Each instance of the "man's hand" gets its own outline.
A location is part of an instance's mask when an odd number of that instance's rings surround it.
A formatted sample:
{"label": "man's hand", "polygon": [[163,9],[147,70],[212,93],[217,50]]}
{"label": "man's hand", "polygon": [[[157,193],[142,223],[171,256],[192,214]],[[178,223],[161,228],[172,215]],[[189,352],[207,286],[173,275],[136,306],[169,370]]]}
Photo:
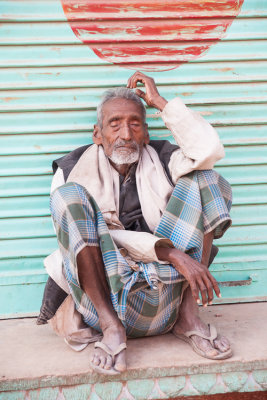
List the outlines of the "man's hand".
{"label": "man's hand", "polygon": [[144,100],[147,104],[147,105],[155,108],[161,111],[162,111],[165,106],[168,102],[161,96],[160,96],[153,78],[149,77],[142,73],[138,71],[137,71],[129,78],[127,83],[127,87],[132,89],[137,87],[137,83],[140,82],[144,84],[146,92],[143,91],[139,89],[135,89],[135,93]]}
{"label": "man's hand", "polygon": [[189,256],[181,251],[175,248],[170,248],[156,247],[155,249],[158,258],[163,261],[167,261],[171,263],[176,270],[183,275],[188,282],[190,286],[193,298],[195,299],[197,303],[200,303],[199,292],[201,293],[202,300],[202,304],[205,306],[212,303],[213,295],[213,291],[216,293],[217,297],[221,297],[220,291],[216,280],[211,274],[208,269],[204,264],[200,263],[193,259]]}

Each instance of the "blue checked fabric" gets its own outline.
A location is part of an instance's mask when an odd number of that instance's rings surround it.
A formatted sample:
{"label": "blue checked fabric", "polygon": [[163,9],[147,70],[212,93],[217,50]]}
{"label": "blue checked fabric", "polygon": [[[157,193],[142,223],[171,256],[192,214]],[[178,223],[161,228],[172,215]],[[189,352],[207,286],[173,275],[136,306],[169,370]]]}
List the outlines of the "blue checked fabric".
{"label": "blue checked fabric", "polygon": [[[96,202],[82,186],[70,182],[57,189],[52,193],[50,206],[59,244],[63,259],[65,275],[77,310],[81,313],[86,324],[100,331],[98,316],[94,306],[86,294],[80,288],[77,269],[76,256],[86,246],[99,246],[101,250],[107,281],[109,285],[112,304],[125,327],[128,337],[135,337],[155,335],[164,333],[171,329],[177,318],[179,309],[182,286],[184,279],[171,265],[161,264],[157,262],[148,263],[138,262],[132,269],[132,263],[123,257],[111,237],[107,226]],[[175,187],[159,223],[154,233],[157,237],[170,239],[175,247],[188,254],[197,261],[201,261],[204,234],[214,230],[216,238],[220,238],[231,224],[229,213],[231,206],[231,188],[227,181],[212,169],[202,171],[195,171],[179,179]]]}

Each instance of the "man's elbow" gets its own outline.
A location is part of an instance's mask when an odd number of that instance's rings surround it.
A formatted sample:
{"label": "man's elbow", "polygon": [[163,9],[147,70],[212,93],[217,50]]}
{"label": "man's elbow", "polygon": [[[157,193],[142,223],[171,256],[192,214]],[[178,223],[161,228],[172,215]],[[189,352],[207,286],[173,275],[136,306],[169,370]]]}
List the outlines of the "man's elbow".
{"label": "man's elbow", "polygon": [[224,147],[221,142],[217,142],[212,145],[208,146],[206,153],[201,163],[200,168],[201,169],[211,169],[214,167],[215,163],[224,158],[225,156],[225,152]]}
{"label": "man's elbow", "polygon": [[214,146],[213,154],[216,155],[216,161],[218,161],[224,158],[225,156],[225,152],[223,144],[219,141],[216,145],[217,146]]}

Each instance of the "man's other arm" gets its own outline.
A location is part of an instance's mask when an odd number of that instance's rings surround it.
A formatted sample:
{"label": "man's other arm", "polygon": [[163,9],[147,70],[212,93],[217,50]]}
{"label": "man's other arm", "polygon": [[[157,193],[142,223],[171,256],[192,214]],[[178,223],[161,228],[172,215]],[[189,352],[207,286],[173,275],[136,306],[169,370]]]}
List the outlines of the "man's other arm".
{"label": "man's other arm", "polygon": [[[169,167],[174,185],[180,177],[194,170],[212,169],[216,161],[220,160],[225,155],[223,146],[216,131],[200,114],[189,109],[179,98],[175,98],[169,102],[160,95],[153,79],[140,72],[136,72],[129,78],[127,86],[132,89],[136,88],[135,92],[139,96],[151,107],[158,109],[163,120],[166,126],[171,132],[176,142],[180,148],[173,153],[169,163]],[[138,82],[143,83],[145,91],[137,87]]]}
{"label": "man's other arm", "polygon": [[225,154],[223,146],[215,129],[197,112],[190,110],[179,98],[175,98],[166,104],[161,114],[161,116],[166,126],[171,132],[176,142],[181,147],[172,154],[169,164],[169,169],[174,183],[176,183],[180,177],[194,170],[212,169],[217,161],[223,158]]}

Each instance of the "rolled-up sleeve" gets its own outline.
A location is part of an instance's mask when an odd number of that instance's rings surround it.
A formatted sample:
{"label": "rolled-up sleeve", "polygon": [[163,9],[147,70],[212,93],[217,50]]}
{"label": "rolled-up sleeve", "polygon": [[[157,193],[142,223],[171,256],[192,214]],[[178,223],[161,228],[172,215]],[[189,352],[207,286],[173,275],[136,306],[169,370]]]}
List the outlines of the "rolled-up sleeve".
{"label": "rolled-up sleeve", "polygon": [[171,132],[176,142],[180,148],[173,153],[170,160],[169,165],[170,172],[174,183],[182,176],[194,170],[212,169],[217,161],[224,157],[225,154],[223,146],[215,129],[197,112],[190,110],[179,98],[175,98],[166,104],[163,110],[160,114],[166,126]]}
{"label": "rolled-up sleeve", "polygon": [[165,260],[159,260],[156,254],[155,248],[158,246],[163,247],[174,247],[173,243],[168,239],[160,239],[152,234],[144,232],[139,232],[124,230],[110,230],[110,233],[115,243],[119,249],[123,248],[131,259],[138,262],[139,261],[146,263],[157,261],[161,263],[165,263]]}

